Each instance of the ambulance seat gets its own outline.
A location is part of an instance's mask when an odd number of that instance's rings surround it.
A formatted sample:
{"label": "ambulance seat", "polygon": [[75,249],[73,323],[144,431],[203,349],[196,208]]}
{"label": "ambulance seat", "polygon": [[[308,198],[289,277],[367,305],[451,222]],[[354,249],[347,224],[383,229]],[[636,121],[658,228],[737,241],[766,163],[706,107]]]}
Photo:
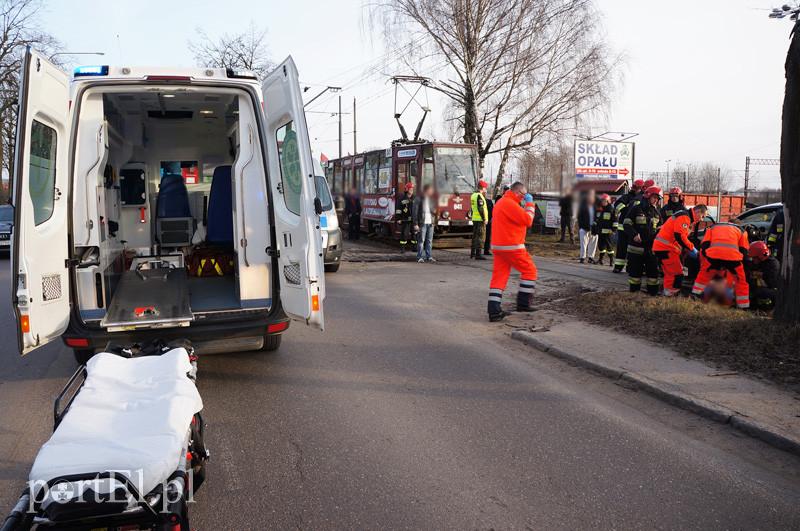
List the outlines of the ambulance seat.
{"label": "ambulance seat", "polygon": [[213,174],[208,203],[207,222],[207,231],[206,242],[212,244],[229,246],[233,245],[233,217],[232,196],[231,165],[217,166]]}
{"label": "ambulance seat", "polygon": [[190,210],[188,194],[182,175],[176,174],[165,174],[161,179],[156,207],[156,233],[158,241],[162,246],[171,247],[180,247],[190,245],[194,233],[195,223]]}

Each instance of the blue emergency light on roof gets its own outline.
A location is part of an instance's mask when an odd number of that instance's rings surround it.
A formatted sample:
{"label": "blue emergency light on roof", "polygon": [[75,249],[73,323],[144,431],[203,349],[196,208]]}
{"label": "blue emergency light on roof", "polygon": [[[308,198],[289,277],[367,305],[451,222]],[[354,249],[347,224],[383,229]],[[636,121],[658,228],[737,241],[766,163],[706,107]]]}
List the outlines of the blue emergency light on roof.
{"label": "blue emergency light on roof", "polygon": [[79,66],[75,68],[74,73],[74,77],[97,76],[107,76],[109,71],[108,65],[91,65],[89,66]]}
{"label": "blue emergency light on roof", "polygon": [[256,74],[249,70],[235,70],[227,67],[226,72],[228,78],[251,79],[257,80]]}

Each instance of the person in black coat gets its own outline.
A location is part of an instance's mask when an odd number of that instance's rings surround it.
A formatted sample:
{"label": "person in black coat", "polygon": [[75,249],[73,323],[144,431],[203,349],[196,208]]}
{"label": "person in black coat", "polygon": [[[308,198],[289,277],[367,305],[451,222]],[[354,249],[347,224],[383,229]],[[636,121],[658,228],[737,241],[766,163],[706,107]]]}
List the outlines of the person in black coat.
{"label": "person in black coat", "polygon": [[492,219],[494,202],[487,194],[486,201],[487,203],[488,219],[486,227],[486,234],[483,253],[485,255],[491,255],[491,241]]}
{"label": "person in black coat", "polygon": [[569,233],[570,243],[574,245],[574,236],[572,227],[573,217],[573,199],[571,193],[567,189],[564,196],[560,198],[559,202],[560,214],[561,235],[559,242],[561,243],[565,243],[565,237],[567,232]]}
{"label": "person in black coat", "polygon": [[346,197],[345,202],[345,216],[348,221],[348,239],[353,240],[358,240],[360,235],[361,215],[361,204],[357,189],[354,187]]}

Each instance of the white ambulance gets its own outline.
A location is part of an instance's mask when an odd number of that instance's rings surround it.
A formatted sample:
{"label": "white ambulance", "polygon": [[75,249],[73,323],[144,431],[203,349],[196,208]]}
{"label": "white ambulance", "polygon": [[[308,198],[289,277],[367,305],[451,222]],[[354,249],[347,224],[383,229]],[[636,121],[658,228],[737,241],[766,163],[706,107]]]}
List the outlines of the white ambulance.
{"label": "white ambulance", "polygon": [[260,85],[251,72],[212,68],[178,69],[100,66],[78,67],[71,78],[39,53],[27,51],[22,74],[13,197],[15,216],[12,258],[12,296],[18,322],[19,350],[24,354],[61,337],[81,362],[110,342],[127,343],[156,339],[189,338],[200,353],[277,349],[290,318],[323,329],[324,278],[319,216],[322,209],[315,191],[314,170],[296,67],[291,57],[277,67]]}

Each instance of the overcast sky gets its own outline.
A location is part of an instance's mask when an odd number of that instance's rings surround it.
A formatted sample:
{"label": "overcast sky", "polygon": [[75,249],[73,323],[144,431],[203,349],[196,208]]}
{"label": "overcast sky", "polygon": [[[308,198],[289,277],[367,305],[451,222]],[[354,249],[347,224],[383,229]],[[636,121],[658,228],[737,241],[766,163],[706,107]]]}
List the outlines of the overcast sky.
{"label": "overcast sky", "polygon": [[[777,4],[761,0],[675,0],[657,2],[649,0],[598,0],[606,31],[614,48],[625,55],[624,84],[611,102],[608,123],[596,123],[591,131],[617,130],[638,132],[636,170],[666,171],[666,161],[713,161],[734,170],[741,180],[746,155],[771,158],[779,156],[780,117],[783,89],[783,65],[791,23],[767,19],[768,10]],[[193,66],[193,58],[186,44],[201,28],[210,35],[241,31],[252,21],[268,30],[271,53],[276,62],[291,54],[297,62],[302,82],[310,86],[309,96],[327,85],[342,85],[343,112],[351,112],[353,97],[358,99],[358,150],[385,146],[398,135],[393,118],[394,93],[385,75],[407,73],[396,53],[382,47],[380,35],[369,30],[361,0],[274,1],[220,0],[50,0],[43,15],[44,27],[62,41],[66,51],[104,51],[105,58],[81,58],[87,63],[99,62],[130,65]],[[325,95],[310,106],[309,124],[315,149],[333,158],[337,155],[337,122],[327,111],[336,111],[337,95]],[[429,137],[443,137],[442,101],[433,93],[429,94],[433,117],[423,132]],[[777,168],[754,168],[758,186],[776,186],[779,181]],[[344,153],[353,151],[352,114],[344,116]],[[407,128],[414,129],[417,108],[410,106]]]}

